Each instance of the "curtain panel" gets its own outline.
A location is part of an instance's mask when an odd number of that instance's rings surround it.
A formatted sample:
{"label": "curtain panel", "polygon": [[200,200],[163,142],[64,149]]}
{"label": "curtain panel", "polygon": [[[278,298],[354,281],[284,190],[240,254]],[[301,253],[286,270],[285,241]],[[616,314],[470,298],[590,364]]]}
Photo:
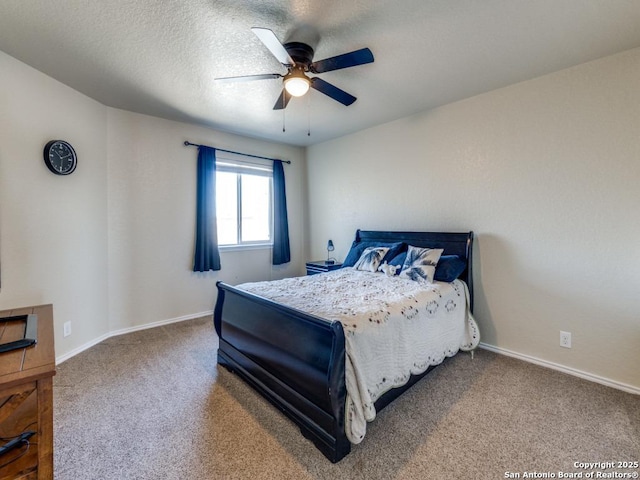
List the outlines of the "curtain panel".
{"label": "curtain panel", "polygon": [[286,194],[284,170],[282,161],[274,159],[273,164],[274,207],[274,221],[273,244],[272,265],[278,265],[290,262],[290,249],[286,200]]}
{"label": "curtain panel", "polygon": [[217,235],[216,206],[216,156],[214,147],[199,146],[197,166],[197,194],[196,231],[194,261],[193,271],[197,272],[216,271],[221,269],[220,257],[219,253]]}

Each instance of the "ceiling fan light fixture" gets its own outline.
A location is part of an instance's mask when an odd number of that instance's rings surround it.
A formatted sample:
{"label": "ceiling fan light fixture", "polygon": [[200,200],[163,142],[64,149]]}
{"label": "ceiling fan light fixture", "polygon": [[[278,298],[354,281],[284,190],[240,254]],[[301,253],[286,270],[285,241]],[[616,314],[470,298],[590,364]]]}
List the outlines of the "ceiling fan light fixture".
{"label": "ceiling fan light fixture", "polygon": [[[369,48],[364,48],[321,60],[313,62],[314,48],[308,44],[297,41],[282,44],[271,29],[253,26],[252,30],[273,56],[288,70],[284,75],[277,73],[215,78],[216,81],[234,82],[283,78],[283,88],[272,110],[284,110],[292,98],[304,96],[311,88],[346,106],[353,104],[357,98],[334,85],[316,76],[309,78],[306,73],[315,75],[374,62],[373,54]],[[312,42],[316,46],[318,39],[315,35]]]}
{"label": "ceiling fan light fixture", "polygon": [[310,87],[310,81],[306,76],[302,75],[292,75],[284,80],[284,87],[291,96],[299,97],[305,95],[308,91]]}

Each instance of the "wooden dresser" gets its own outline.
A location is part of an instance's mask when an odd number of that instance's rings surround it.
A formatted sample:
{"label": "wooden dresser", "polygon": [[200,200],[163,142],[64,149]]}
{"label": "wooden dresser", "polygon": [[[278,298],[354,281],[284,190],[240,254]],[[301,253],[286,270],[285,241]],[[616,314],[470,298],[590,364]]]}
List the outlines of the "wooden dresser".
{"label": "wooden dresser", "polygon": [[[51,304],[10,310],[0,311],[0,317],[19,316],[29,314],[37,314],[37,344],[16,350],[0,353],[0,447],[16,436],[28,431],[36,432],[28,440],[28,445],[22,441],[20,446],[0,455],[0,480],[16,479],[27,480],[53,480],[53,399],[52,378],[55,373],[55,360],[53,330],[53,309]],[[0,323],[0,344],[19,339],[24,329],[16,322]]]}

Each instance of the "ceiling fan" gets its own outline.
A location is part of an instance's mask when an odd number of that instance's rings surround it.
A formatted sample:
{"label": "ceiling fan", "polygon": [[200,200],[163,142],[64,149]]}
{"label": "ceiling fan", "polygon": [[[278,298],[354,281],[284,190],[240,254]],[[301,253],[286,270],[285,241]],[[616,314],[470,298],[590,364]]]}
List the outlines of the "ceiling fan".
{"label": "ceiling fan", "polygon": [[214,80],[224,82],[233,82],[283,78],[284,87],[280,96],[274,106],[274,110],[280,110],[286,108],[292,96],[303,96],[312,88],[347,106],[355,102],[357,98],[318,77],[308,77],[308,73],[317,74],[374,62],[374,57],[369,48],[365,48],[329,58],[313,62],[314,51],[312,47],[302,42],[291,42],[282,44],[271,29],[257,27],[251,29],[278,61],[288,69],[286,74],[277,73],[217,78]]}

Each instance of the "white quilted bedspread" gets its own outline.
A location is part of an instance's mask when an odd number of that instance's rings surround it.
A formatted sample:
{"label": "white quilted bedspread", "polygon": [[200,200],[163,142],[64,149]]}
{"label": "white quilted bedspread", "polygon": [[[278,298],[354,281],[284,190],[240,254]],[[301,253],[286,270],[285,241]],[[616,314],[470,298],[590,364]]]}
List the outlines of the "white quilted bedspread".
{"label": "white quilted bedspread", "polygon": [[376,415],[374,403],[381,395],[392,388],[404,385],[412,374],[419,374],[461,350],[471,350],[479,344],[479,334],[476,322],[468,310],[468,293],[466,284],[458,280],[451,283],[436,282],[428,284],[383,274],[359,271],[352,268],[345,268],[328,273],[273,281],[241,284],[237,287],[331,321],[341,321],[345,332],[346,350],[346,386],[347,390],[346,433],[351,443],[360,443],[366,434],[366,421],[372,421]]}

